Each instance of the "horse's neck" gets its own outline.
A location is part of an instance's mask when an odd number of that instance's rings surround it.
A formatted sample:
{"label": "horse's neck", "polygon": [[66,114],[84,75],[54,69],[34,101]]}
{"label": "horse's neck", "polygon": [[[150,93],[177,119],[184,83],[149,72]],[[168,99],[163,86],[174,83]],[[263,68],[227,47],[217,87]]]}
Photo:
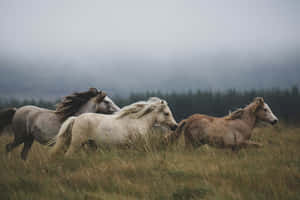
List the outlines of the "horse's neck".
{"label": "horse's neck", "polygon": [[153,127],[155,122],[154,117],[152,114],[148,114],[142,117],[137,119],[132,119],[136,122],[134,124],[138,125],[138,128],[141,128],[147,131]]}
{"label": "horse's neck", "polygon": [[247,106],[247,107],[243,109],[245,110],[243,116],[242,115],[242,120],[248,125],[251,130],[255,127],[256,121],[256,117],[251,108],[251,106]]}
{"label": "horse's neck", "polygon": [[85,113],[95,112],[93,101],[92,103],[91,100],[89,101],[85,104],[79,108],[79,110],[73,115],[77,116],[82,114]]}

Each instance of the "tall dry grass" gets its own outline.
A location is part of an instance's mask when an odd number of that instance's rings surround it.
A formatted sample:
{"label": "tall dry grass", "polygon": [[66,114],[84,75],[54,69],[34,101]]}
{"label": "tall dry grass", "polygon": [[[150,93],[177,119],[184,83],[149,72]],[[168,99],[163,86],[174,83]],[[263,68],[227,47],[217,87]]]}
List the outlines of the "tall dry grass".
{"label": "tall dry grass", "polygon": [[292,127],[279,124],[278,126],[255,129],[253,139],[264,144],[264,148],[254,148],[244,149],[238,152],[233,152],[228,149],[216,149],[205,145],[192,151],[185,150],[182,139],[177,145],[165,147],[159,142],[160,137],[151,137],[149,141],[138,139],[138,141],[126,146],[103,146],[95,151],[89,150],[80,152],[72,158],[67,158],[60,156],[51,159],[48,154],[48,148],[35,143],[25,163],[20,158],[21,147],[7,155],[4,150],[6,144],[13,139],[9,136],[1,136],[0,141],[0,199],[36,199],[40,200],[55,199],[160,199],[172,199],[176,200],[187,199],[218,199],[222,200],[237,199],[253,200],[266,199],[289,199],[293,200],[300,199],[300,128]]}

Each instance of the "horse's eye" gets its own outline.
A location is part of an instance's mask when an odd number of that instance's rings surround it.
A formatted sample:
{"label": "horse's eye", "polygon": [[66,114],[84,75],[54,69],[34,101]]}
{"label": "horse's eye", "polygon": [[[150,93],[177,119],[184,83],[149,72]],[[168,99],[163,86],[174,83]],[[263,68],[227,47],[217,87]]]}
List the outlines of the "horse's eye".
{"label": "horse's eye", "polygon": [[168,116],[170,114],[168,113],[164,113],[165,116]]}
{"label": "horse's eye", "polygon": [[109,104],[109,102],[108,101],[104,101],[105,104]]}
{"label": "horse's eye", "polygon": [[268,109],[264,108],[264,111],[267,112],[267,110]]}

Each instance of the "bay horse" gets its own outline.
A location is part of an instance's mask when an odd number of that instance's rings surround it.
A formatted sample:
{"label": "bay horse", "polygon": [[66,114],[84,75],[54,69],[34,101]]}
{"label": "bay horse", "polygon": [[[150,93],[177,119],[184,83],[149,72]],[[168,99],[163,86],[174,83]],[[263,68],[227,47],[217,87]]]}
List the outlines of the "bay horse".
{"label": "bay horse", "polygon": [[163,126],[168,127],[172,130],[177,129],[177,124],[166,101],[160,99],[152,96],[148,101],[140,101],[124,107],[118,112],[111,115],[97,114],[93,113],[83,114],[77,117],[71,117],[62,125],[58,134],[52,142],[56,144],[54,146],[51,150],[51,155],[55,154],[60,151],[66,146],[69,146],[65,156],[71,155],[89,140],[93,140],[97,145],[101,144],[124,144],[129,138],[134,139],[134,136],[145,136],[155,126]]}
{"label": "bay horse", "polygon": [[268,104],[264,102],[263,98],[257,96],[252,103],[251,103],[243,109],[239,109],[231,113],[227,116],[219,118],[199,114],[195,114],[180,122],[178,127],[175,132],[172,133],[167,136],[166,137],[167,142],[173,142],[177,140],[181,134],[184,134],[185,143],[186,147],[196,147],[204,144],[208,144],[221,147],[230,147],[234,150],[238,149],[242,147],[250,146],[261,147],[262,145],[256,142],[250,141],[252,131],[256,124],[259,120],[267,122],[273,125],[277,123],[278,119],[273,113]]}
{"label": "bay horse", "polygon": [[34,141],[35,140],[44,145],[48,143],[57,134],[62,123],[70,116],[77,116],[84,113],[99,113],[112,114],[120,109],[106,94],[105,92],[99,91],[95,88],[91,88],[87,91],[77,93],[77,92],[63,98],[61,102],[56,105],[56,110],[50,110],[30,105],[24,106],[17,109],[15,108],[9,108],[0,111],[0,129],[11,125],[14,136],[14,141],[6,145],[6,151],[9,152],[21,144],[24,143],[23,149],[21,153],[21,159],[26,160],[29,151]]}

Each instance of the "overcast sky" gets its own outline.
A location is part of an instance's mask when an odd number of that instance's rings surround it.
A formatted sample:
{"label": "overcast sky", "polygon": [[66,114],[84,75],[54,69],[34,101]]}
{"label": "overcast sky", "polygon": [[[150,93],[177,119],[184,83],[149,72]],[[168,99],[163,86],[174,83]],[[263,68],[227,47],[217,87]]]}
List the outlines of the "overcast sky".
{"label": "overcast sky", "polygon": [[300,48],[300,0],[212,0],[208,1],[196,0],[125,0],[81,0],[0,0],[0,94],[8,96],[18,94],[26,96],[61,95],[66,92],[83,89],[92,86],[105,89],[113,93],[125,94],[134,91],[159,90],[166,91],[192,89],[260,88],[283,87],[299,84],[300,68],[299,52]]}

